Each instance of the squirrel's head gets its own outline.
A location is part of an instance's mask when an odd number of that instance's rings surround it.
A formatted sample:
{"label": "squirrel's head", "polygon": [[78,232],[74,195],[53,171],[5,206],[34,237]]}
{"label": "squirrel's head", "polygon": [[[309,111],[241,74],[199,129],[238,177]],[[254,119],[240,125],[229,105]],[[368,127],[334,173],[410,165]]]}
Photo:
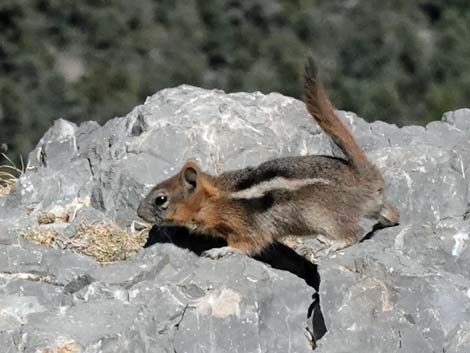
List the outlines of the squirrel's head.
{"label": "squirrel's head", "polygon": [[201,171],[198,165],[192,161],[188,161],[178,173],[172,177],[160,183],[153,188],[140,204],[137,211],[138,216],[150,223],[157,224],[181,225],[191,228],[197,227],[197,215],[207,201],[219,195],[218,190],[211,181],[211,176]]}

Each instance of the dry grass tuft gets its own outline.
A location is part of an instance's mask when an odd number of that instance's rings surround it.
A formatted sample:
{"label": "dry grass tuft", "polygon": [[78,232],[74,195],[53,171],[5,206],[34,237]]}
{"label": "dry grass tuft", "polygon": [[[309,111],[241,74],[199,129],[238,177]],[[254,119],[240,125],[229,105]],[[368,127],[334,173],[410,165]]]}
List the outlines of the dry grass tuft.
{"label": "dry grass tuft", "polygon": [[24,173],[25,169],[24,163],[22,158],[20,158],[21,162],[21,166],[17,167],[13,161],[12,161],[6,154],[2,153],[0,154],[8,163],[0,166],[0,197],[6,196],[10,193],[19,177]]}
{"label": "dry grass tuft", "polygon": [[29,228],[24,230],[21,234],[24,238],[34,243],[43,245],[52,246],[56,246],[59,233],[55,229],[51,228]]}
{"label": "dry grass tuft", "polygon": [[80,224],[73,236],[69,239],[64,239],[54,228],[48,227],[39,227],[31,229],[26,229],[21,233],[24,238],[37,244],[45,245],[62,249],[69,249],[75,252],[84,254],[95,258],[98,262],[103,263],[125,260],[134,256],[142,249],[147,239],[150,227],[147,226],[138,231],[129,230],[121,228],[113,224],[104,224]]}
{"label": "dry grass tuft", "polygon": [[78,228],[75,234],[66,247],[76,251],[94,257],[98,261],[102,263],[107,263],[115,261],[124,260],[136,255],[146,242],[149,231],[144,229],[137,232],[133,232],[123,229],[111,224],[81,224]]}
{"label": "dry grass tuft", "polygon": [[56,217],[54,213],[50,212],[46,212],[48,213],[42,213],[37,216],[37,220],[38,224],[51,224],[55,222],[56,221]]}

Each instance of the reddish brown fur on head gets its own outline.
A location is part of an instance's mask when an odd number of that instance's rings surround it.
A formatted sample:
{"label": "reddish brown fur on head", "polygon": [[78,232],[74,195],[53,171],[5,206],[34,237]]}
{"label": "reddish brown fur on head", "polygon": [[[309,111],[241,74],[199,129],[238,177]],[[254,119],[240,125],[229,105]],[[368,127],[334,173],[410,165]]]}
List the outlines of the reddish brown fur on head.
{"label": "reddish brown fur on head", "polygon": [[201,171],[200,167],[194,161],[188,161],[176,175],[162,182],[155,186],[140,204],[137,212],[140,217],[149,222],[157,224],[172,224],[185,226],[193,230],[202,230],[206,228],[205,220],[206,218],[201,215],[207,212],[210,201],[220,196],[220,192],[213,183],[211,176]]}

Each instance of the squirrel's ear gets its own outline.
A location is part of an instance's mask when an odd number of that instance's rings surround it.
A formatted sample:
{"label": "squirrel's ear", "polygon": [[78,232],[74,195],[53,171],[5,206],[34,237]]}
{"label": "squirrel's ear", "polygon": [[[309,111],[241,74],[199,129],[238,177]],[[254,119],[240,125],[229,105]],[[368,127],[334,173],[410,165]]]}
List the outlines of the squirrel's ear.
{"label": "squirrel's ear", "polygon": [[186,162],[181,171],[181,177],[184,188],[186,192],[191,193],[195,190],[198,185],[198,178],[200,173],[200,169],[198,165],[194,162],[193,161],[189,161],[187,162]]}

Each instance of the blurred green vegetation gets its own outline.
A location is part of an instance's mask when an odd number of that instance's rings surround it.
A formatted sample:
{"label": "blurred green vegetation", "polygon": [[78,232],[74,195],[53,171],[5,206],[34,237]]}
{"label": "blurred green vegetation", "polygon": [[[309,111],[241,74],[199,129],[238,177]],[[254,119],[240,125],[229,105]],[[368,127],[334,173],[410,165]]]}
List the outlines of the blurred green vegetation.
{"label": "blurred green vegetation", "polygon": [[443,112],[470,105],[470,2],[463,0],[383,0],[139,0],[1,0],[0,5],[0,146],[7,144],[12,157],[29,152],[54,119],[62,117],[75,122],[93,119],[102,123],[112,117],[126,114],[132,107],[143,102],[145,97],[163,88],[185,83],[208,88],[219,88],[228,91],[276,91],[295,97],[301,97],[301,74],[307,51],[314,49],[321,66],[323,80],[337,108],[352,110],[368,120],[379,119],[400,124],[423,123],[440,118]]}

